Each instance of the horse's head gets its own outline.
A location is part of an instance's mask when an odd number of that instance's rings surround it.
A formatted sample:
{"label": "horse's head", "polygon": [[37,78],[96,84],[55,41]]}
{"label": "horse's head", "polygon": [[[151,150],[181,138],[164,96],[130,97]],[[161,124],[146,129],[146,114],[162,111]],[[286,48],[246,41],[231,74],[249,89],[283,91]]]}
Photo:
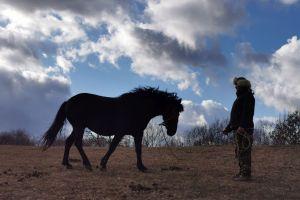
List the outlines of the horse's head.
{"label": "horse's head", "polygon": [[162,114],[164,122],[161,124],[164,125],[166,127],[168,136],[174,136],[177,130],[178,120],[181,111],[182,113],[183,109],[183,105],[181,103],[181,99],[177,99],[176,97],[176,99],[166,104],[165,108]]}
{"label": "horse's head", "polygon": [[183,105],[181,104],[181,100],[177,95],[176,93],[171,93],[166,91],[162,91],[158,88],[148,87],[139,87],[128,93],[122,95],[123,98],[130,96],[133,97],[143,98],[147,100],[148,102],[152,100],[152,105],[156,107],[152,108],[149,107],[150,110],[151,108],[153,113],[152,113],[151,117],[157,116],[158,115],[162,115],[164,122],[160,124],[165,126],[167,130],[167,135],[172,136],[176,133],[177,129],[178,119],[179,115],[183,110]]}

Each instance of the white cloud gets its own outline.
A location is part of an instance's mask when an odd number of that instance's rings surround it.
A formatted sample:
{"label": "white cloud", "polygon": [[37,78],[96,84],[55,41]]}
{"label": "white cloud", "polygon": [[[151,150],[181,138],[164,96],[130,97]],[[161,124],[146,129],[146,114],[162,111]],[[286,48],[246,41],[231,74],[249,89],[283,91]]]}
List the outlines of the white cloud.
{"label": "white cloud", "polygon": [[280,111],[290,111],[296,109],[300,107],[300,81],[299,77],[300,71],[300,56],[299,58],[300,50],[300,40],[295,36],[287,41],[287,43],[277,50],[271,57],[270,62],[264,65],[252,64],[252,76],[254,87],[255,92],[257,96],[261,98],[266,105],[271,106],[275,108]]}
{"label": "white cloud", "polygon": [[279,0],[279,2],[280,2],[287,5],[291,5],[296,3],[300,0]]}
{"label": "white cloud", "polygon": [[180,114],[179,123],[179,130],[181,130],[182,131],[195,126],[208,125],[216,121],[217,120],[221,120],[229,117],[229,113],[227,108],[222,105],[221,103],[211,100],[204,100],[199,104],[189,100],[183,100],[182,103],[184,106],[184,111]]}
{"label": "white cloud", "polygon": [[58,55],[56,58],[56,62],[58,67],[62,68],[62,69],[64,73],[68,73],[73,67],[74,69],[74,67],[71,61],[67,59],[63,56],[62,55]]}
{"label": "white cloud", "polygon": [[80,28],[79,24],[76,20],[75,16],[70,13],[66,12],[60,12],[60,13],[49,10],[44,10],[28,13],[17,9],[13,7],[1,4],[2,16],[6,18],[9,22],[5,28],[7,30],[21,35],[25,38],[37,38],[43,39],[48,38],[58,43],[65,43],[84,38],[86,33]]}
{"label": "white cloud", "polygon": [[202,37],[210,37],[226,33],[231,33],[236,25],[239,23],[244,14],[243,5],[242,1],[240,2],[234,1],[212,0],[195,0],[177,1],[175,4],[173,0],[164,0],[160,1],[154,0],[149,0],[147,10],[146,8],[146,13],[150,18],[151,22],[145,26],[154,30],[161,31],[170,37],[175,38],[180,42],[195,48],[197,46],[197,42],[203,43]]}

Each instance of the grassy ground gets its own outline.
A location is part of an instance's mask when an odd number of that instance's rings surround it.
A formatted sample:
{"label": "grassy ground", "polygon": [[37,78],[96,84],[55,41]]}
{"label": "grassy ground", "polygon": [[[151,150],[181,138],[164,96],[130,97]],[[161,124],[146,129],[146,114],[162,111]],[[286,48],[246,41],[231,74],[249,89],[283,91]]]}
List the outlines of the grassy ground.
{"label": "grassy ground", "polygon": [[106,148],[85,148],[94,169],[91,173],[83,169],[77,150],[73,147],[71,151],[71,159],[74,169],[66,170],[60,165],[63,153],[63,147],[54,147],[44,152],[35,147],[9,146],[0,146],[0,199],[144,199],[267,199],[300,199],[300,146],[274,147],[253,147],[253,180],[249,182],[235,182],[230,179],[237,170],[237,164],[234,159],[233,146],[208,147],[176,148],[171,149],[163,148],[144,148],[143,157],[145,165],[150,169],[148,173],[140,173],[135,166],[135,149],[118,147],[109,162],[107,171],[103,172],[96,168],[99,163],[100,157],[104,155]]}

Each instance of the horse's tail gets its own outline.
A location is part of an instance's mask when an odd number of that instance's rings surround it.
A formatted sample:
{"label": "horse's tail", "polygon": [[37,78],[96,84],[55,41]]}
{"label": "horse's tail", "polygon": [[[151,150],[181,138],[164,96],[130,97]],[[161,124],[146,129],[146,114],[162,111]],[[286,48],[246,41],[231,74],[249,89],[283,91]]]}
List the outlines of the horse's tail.
{"label": "horse's tail", "polygon": [[64,102],[59,109],[53,122],[49,129],[46,131],[42,138],[43,151],[49,148],[53,143],[55,140],[57,135],[61,130],[64,124],[66,117],[65,111],[66,103],[68,102]]}

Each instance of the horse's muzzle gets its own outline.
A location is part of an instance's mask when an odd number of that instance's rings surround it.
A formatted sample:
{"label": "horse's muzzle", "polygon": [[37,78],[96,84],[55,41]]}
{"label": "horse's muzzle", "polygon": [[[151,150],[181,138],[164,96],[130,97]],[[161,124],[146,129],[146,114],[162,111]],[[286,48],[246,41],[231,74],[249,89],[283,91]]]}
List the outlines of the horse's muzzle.
{"label": "horse's muzzle", "polygon": [[176,133],[176,129],[175,131],[173,130],[169,130],[171,131],[167,130],[167,135],[172,136],[174,136]]}

